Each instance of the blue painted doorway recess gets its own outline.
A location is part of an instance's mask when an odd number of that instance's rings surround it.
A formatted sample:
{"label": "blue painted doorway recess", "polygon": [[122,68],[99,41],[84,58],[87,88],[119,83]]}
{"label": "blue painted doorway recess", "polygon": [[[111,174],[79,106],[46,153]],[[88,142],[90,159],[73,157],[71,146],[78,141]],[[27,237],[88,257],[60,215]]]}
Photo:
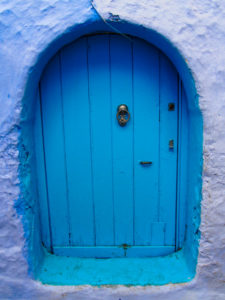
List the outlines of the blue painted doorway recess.
{"label": "blue painted doorway recess", "polygon": [[[83,37],[59,51],[47,65],[40,81],[35,122],[35,142],[42,237],[43,244],[51,252],[58,255],[101,258],[114,257],[146,257],[164,255],[174,252],[178,247],[178,226],[178,192],[179,122],[180,80],[177,72],[167,57],[156,48],[140,39],[131,37],[127,38],[114,34],[99,34]],[[127,105],[130,116],[125,126],[121,126],[117,119],[118,106],[122,104]]]}

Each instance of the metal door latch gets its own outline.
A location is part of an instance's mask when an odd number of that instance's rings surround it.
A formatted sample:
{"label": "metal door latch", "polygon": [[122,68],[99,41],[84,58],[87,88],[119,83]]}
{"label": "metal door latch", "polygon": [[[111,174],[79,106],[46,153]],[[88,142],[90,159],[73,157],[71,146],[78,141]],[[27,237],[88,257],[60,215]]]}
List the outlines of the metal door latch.
{"label": "metal door latch", "polygon": [[174,140],[169,140],[169,149],[172,150],[174,149]]}
{"label": "metal door latch", "polygon": [[140,164],[144,166],[147,166],[152,165],[152,162],[150,161],[141,161]]}

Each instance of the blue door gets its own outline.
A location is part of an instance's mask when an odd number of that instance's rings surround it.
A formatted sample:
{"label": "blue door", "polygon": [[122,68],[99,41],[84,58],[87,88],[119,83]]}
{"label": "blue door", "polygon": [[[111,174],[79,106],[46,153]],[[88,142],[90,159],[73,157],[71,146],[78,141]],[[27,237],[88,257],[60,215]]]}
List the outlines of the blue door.
{"label": "blue door", "polygon": [[42,240],[47,249],[58,255],[105,258],[106,257],[144,257],[165,255],[175,251],[176,221],[177,162],[178,136],[178,74],[166,56],[153,46],[139,39],[133,38],[127,39],[119,35],[103,34],[83,37],[59,51],[47,66],[40,81],[35,124],[36,154],[38,187],[41,216]]}

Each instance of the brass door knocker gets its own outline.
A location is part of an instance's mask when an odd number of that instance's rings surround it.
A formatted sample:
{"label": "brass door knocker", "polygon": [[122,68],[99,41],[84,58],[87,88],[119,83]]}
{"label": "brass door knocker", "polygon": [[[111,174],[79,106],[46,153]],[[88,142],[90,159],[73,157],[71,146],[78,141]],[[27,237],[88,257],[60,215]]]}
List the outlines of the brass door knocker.
{"label": "brass door knocker", "polygon": [[128,106],[124,104],[122,104],[118,106],[117,111],[117,115],[116,115],[118,122],[120,126],[125,126],[127,122],[128,122],[130,118],[130,114],[128,110]]}

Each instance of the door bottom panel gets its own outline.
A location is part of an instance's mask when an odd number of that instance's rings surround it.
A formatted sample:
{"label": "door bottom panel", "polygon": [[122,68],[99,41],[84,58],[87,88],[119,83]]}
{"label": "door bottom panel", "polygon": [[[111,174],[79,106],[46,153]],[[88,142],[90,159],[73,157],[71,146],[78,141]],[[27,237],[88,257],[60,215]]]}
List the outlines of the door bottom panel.
{"label": "door bottom panel", "polygon": [[53,252],[55,255],[75,257],[86,258],[99,258],[132,257],[145,257],[164,256],[173,253],[175,250],[175,246],[134,246],[130,247],[125,245],[121,246],[98,246],[90,247],[92,246],[82,247],[77,246],[63,247],[54,247]]}

